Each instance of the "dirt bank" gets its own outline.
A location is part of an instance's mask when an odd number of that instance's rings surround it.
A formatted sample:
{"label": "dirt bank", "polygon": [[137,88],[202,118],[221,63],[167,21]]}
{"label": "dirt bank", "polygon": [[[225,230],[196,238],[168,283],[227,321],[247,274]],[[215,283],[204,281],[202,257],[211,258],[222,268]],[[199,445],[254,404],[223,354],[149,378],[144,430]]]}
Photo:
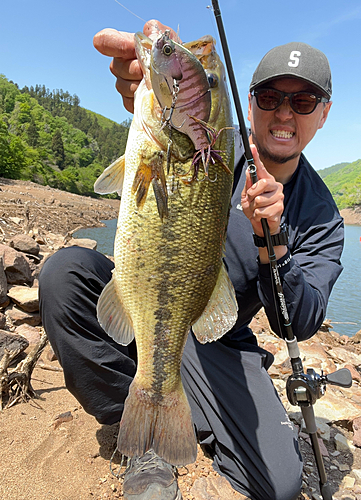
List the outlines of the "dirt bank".
{"label": "dirt bank", "polygon": [[69,193],[27,181],[17,181],[0,178],[0,241],[2,236],[4,241],[23,230],[28,225],[31,229],[36,228],[41,231],[64,235],[68,232],[72,232],[79,228],[99,226],[103,225],[101,220],[105,220],[117,218],[119,207],[119,200],[99,199]]}

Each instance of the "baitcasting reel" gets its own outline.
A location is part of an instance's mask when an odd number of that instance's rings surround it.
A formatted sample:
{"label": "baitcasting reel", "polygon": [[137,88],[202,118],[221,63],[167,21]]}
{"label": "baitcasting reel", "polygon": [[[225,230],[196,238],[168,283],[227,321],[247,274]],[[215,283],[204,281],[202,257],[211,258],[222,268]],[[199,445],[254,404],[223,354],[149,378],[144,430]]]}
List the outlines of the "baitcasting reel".
{"label": "baitcasting reel", "polygon": [[286,385],[287,396],[289,401],[292,405],[305,406],[313,405],[319,398],[325,394],[326,388],[326,383],[328,383],[342,387],[349,388],[352,384],[352,377],[350,372],[347,368],[343,368],[325,376],[321,371],[321,375],[317,374],[314,369],[309,368],[306,373],[302,373],[294,372],[288,379]]}

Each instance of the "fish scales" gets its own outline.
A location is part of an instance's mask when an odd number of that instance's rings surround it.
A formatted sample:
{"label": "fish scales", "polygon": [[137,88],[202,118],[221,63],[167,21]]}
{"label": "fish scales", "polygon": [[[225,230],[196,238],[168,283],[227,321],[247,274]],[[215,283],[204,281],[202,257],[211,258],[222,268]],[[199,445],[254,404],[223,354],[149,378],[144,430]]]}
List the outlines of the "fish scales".
{"label": "fish scales", "polygon": [[[192,156],[195,148],[189,139],[185,140],[182,132],[171,129],[172,147],[169,173],[167,161],[168,132],[162,128],[162,109],[152,91],[152,81],[147,67],[143,67],[145,76],[136,94],[134,119],[129,133],[125,156],[118,160],[105,171],[95,185],[96,191],[104,193],[121,187],[122,192],[114,252],[115,267],[111,282],[105,287],[98,304],[98,320],[111,337],[123,344],[128,344],[135,335],[138,357],[137,371],[124,406],[118,441],[118,450],[128,456],[142,456],[150,447],[166,461],[175,465],[184,465],[196,460],[196,442],[190,409],[181,381],[180,368],[183,350],[191,325],[198,340],[202,342],[216,340],[232,327],[236,319],[237,307],[233,289],[222,262],[233,178],[218,161],[211,164],[210,169],[213,180],[192,179]],[[209,111],[209,123],[218,129],[232,124],[229,100],[225,86],[223,70],[210,39],[207,49],[206,65],[214,67],[219,79],[219,88],[212,91],[212,107]],[[200,71],[198,60],[186,53],[187,67],[183,61],[182,74],[186,78],[185,87],[179,79],[179,94],[182,99],[190,81],[199,82],[196,73]],[[215,147],[224,151],[227,163],[232,171],[233,151],[233,133],[226,129],[220,135]],[[141,35],[137,35],[138,57],[142,64],[150,58],[142,57],[142,51],[154,51],[154,46]],[[176,49],[182,56],[183,47],[176,45]],[[159,212],[162,205],[166,205],[166,212]]]}

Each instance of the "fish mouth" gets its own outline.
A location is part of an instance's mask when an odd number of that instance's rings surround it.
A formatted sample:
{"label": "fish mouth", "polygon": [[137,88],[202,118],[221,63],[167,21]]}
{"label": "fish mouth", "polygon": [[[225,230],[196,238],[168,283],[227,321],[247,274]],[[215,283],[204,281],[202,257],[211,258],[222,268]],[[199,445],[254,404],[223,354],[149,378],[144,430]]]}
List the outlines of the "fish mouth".
{"label": "fish mouth", "polygon": [[136,56],[142,68],[143,73],[144,75],[150,66],[150,54],[153,42],[153,41],[141,32],[137,32],[134,36]]}

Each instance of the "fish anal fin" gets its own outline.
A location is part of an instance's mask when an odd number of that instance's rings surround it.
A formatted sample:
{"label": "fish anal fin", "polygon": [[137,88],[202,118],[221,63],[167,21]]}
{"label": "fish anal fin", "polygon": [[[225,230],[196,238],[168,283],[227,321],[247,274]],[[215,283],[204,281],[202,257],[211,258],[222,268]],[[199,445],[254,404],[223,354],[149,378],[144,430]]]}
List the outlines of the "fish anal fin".
{"label": "fish anal fin", "polygon": [[109,336],[118,343],[122,345],[128,345],[134,338],[134,332],[132,322],[130,318],[125,310],[115,284],[114,276],[103,290],[99,298],[97,306],[97,315],[99,323]]}
{"label": "fish anal fin", "polygon": [[216,285],[206,307],[200,317],[192,326],[193,331],[198,341],[201,343],[211,342],[220,338],[233,327],[237,319],[237,315],[238,307],[232,282],[231,282],[224,264],[222,264]]}
{"label": "fish anal fin", "polygon": [[163,156],[162,152],[158,152],[149,158],[142,158],[135,176],[132,187],[132,192],[136,197],[136,203],[138,208],[142,208],[146,200],[148,194],[150,183],[152,183],[154,193],[156,200],[159,215],[162,220],[168,215],[168,199],[166,182],[163,163]]}
{"label": "fish anal fin", "polygon": [[94,185],[94,191],[99,194],[108,194],[116,192],[120,195],[122,191],[123,187],[125,167],[125,154],[112,163],[109,167],[106,168],[96,181]]}
{"label": "fish anal fin", "polygon": [[153,449],[155,453],[168,463],[177,466],[190,464],[196,460],[197,452],[197,447],[191,412],[188,401],[181,383],[177,389],[169,394],[162,395],[161,401],[154,402],[151,396],[137,384],[136,376],[130,387],[128,396],[125,402],[122,418],[120,424],[117,447],[120,452],[126,456],[143,456],[149,449]]}

